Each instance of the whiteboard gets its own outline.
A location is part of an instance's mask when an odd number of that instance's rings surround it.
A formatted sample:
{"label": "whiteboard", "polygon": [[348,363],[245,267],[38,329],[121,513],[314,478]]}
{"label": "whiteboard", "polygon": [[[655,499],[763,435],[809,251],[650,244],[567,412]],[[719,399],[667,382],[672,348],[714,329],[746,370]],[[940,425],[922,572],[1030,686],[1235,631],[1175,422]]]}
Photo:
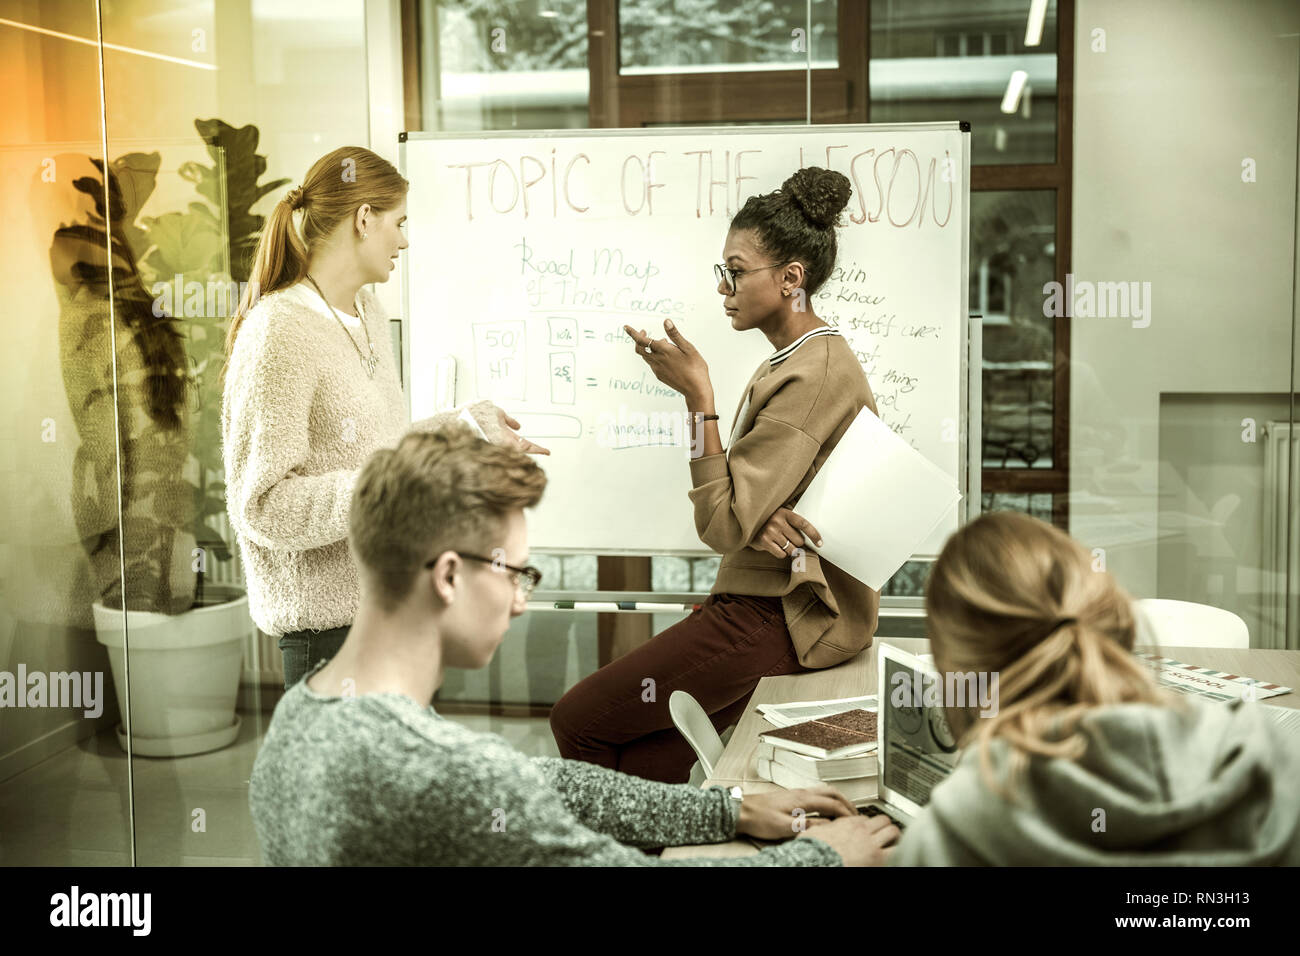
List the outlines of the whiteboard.
{"label": "whiteboard", "polygon": [[[684,400],[653,378],[621,328],[625,323],[663,338],[663,318],[670,318],[708,361],[725,445],[749,376],[775,350],[760,331],[734,332],[723,310],[711,266],[720,261],[730,219],[748,196],[774,190],[799,167],[820,165],[848,175],[854,192],[843,217],[836,271],[810,301],[816,315],[839,328],[863,364],[883,421],[967,489],[967,244],[969,213],[969,135],[956,123],[440,134],[404,133],[399,158],[410,185],[403,285],[409,336],[406,373],[413,419],[477,398],[489,398],[520,420],[523,435],[552,449],[539,460],[550,478],[543,502],[529,514],[530,545],[540,550],[614,554],[707,554],[694,529]],[[916,555],[934,557],[959,522],[958,504]]]}

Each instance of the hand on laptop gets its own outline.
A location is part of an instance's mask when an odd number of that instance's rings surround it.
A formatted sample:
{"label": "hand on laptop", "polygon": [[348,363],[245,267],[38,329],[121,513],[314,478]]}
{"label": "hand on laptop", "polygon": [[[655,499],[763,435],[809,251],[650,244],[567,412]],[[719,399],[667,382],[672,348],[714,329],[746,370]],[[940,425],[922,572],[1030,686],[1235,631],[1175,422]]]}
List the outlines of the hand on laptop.
{"label": "hand on laptop", "polygon": [[881,866],[886,862],[900,834],[898,827],[892,824],[887,816],[881,815],[872,817],[862,816],[855,813],[853,817],[842,817],[800,834],[801,838],[818,839],[830,845],[841,857],[845,866]]}
{"label": "hand on laptop", "polygon": [[764,839],[783,839],[791,835],[822,840],[838,853],[846,866],[878,866],[884,864],[901,832],[886,815],[862,816],[845,796],[829,785],[812,788],[745,795],[742,803],[737,832]]}
{"label": "hand on laptop", "polygon": [[826,826],[833,817],[857,816],[856,808],[841,794],[829,785],[807,789],[783,790],[744,796],[737,828],[738,833],[769,840],[779,840],[795,836],[808,829]]}

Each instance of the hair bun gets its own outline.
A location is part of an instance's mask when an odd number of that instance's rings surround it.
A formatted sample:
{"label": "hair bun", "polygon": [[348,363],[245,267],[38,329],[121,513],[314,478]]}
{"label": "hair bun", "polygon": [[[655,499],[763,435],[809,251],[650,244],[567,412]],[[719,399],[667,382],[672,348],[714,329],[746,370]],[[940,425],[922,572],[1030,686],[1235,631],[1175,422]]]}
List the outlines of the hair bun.
{"label": "hair bun", "polygon": [[285,199],[289,204],[292,210],[300,208],[304,205],[305,199],[303,190],[301,186],[296,186],[286,195]]}
{"label": "hair bun", "polygon": [[839,215],[846,206],[852,193],[848,178],[840,173],[817,167],[809,167],[799,170],[786,180],[781,190],[789,195],[796,206],[812,224],[827,229],[837,224]]}

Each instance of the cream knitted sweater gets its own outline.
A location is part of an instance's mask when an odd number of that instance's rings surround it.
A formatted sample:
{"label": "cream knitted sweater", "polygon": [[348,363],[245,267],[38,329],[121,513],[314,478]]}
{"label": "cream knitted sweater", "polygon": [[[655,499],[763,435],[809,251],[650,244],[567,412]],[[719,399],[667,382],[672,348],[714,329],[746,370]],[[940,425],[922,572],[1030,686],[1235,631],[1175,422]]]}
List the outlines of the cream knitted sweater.
{"label": "cream knitted sweater", "polygon": [[[433,430],[458,417],[459,408],[411,424],[390,343],[388,320],[375,296],[363,288],[356,303],[379,358],[374,379],[369,378],[348,335],[366,351],[364,330],[343,328],[309,284],[300,284],[262,297],[245,318],[228,361],[222,412],[222,431],[228,515],[236,533],[248,589],[250,613],[257,626],[272,637],[307,628],[322,630],[351,624],[359,601],[358,578],[347,547],[348,519],[352,490],[361,467],[375,450],[392,446],[410,429]],[[503,436],[492,404],[484,401],[467,406],[491,441]]]}

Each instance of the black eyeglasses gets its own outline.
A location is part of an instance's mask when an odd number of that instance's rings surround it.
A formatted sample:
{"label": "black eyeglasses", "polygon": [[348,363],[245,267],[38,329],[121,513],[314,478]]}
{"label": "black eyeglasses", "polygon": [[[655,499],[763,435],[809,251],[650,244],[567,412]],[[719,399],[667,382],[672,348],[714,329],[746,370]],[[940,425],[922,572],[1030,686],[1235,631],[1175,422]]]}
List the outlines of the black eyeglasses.
{"label": "black eyeglasses", "polygon": [[728,291],[733,295],[736,291],[736,281],[739,277],[751,273],[785,266],[790,262],[783,262],[747,270],[738,270],[730,268],[722,264],[714,264],[715,279],[719,282],[725,282]]}
{"label": "black eyeglasses", "polygon": [[[541,582],[542,572],[534,566],[517,567],[496,559],[459,552],[454,552],[463,558],[491,565],[495,568],[504,568],[510,571],[513,583],[526,600]],[[425,568],[432,568],[436,563],[436,558],[425,563]]]}

